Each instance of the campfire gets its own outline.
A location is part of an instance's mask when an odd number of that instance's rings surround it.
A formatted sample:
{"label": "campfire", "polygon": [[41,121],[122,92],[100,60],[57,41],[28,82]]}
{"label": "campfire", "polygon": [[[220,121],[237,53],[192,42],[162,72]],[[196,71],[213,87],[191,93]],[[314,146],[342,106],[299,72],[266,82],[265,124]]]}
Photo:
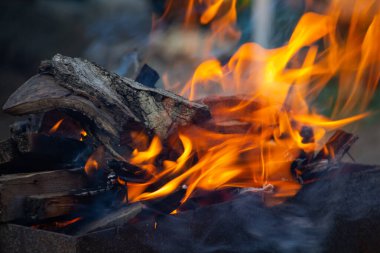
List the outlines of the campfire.
{"label": "campfire", "polygon": [[[367,109],[380,81],[380,7],[378,1],[335,0],[318,12],[306,11],[300,19],[287,43],[279,47],[269,49],[255,42],[240,43],[241,35],[237,25],[239,9],[245,8],[244,1],[230,0],[169,1],[162,16],[153,18],[152,45],[168,22],[183,18],[180,29],[199,32],[203,38],[201,44],[188,49],[202,61],[196,66],[187,66],[193,73],[187,81],[178,76],[176,63],[164,72],[156,70],[147,62],[135,76],[122,77],[88,60],[56,54],[52,59],[41,62],[38,72],[13,93],[2,108],[6,113],[23,117],[10,126],[10,138],[0,142],[0,195],[1,247],[7,252],[158,252],[377,252],[380,217],[378,195],[379,167],[355,163],[348,151],[359,137],[345,128],[373,114]],[[310,1],[308,8],[314,11],[317,3]],[[164,88],[155,88],[160,78]]]}

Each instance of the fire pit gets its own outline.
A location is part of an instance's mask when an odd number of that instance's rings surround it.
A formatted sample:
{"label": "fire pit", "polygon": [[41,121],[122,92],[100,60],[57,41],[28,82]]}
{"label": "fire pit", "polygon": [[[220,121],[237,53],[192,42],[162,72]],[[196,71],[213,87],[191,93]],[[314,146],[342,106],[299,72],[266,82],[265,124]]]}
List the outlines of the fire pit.
{"label": "fire pit", "polygon": [[[195,69],[192,78],[182,85],[172,83],[174,74],[169,71],[163,75],[164,89],[155,88],[161,75],[146,63],[133,78],[123,77],[87,60],[56,54],[52,59],[41,62],[39,71],[12,94],[2,108],[6,113],[24,117],[10,126],[10,138],[0,142],[0,252],[295,252],[377,252],[379,247],[377,236],[380,232],[379,167],[348,162],[350,149],[359,137],[342,128],[369,116],[367,108],[380,80],[380,50],[375,39],[380,37],[380,6],[372,1],[354,1],[355,7],[366,11],[365,15],[355,12],[339,1],[333,2],[322,13],[306,12],[300,19],[288,43],[279,48],[267,49],[254,42],[242,44],[233,55],[213,55],[231,43],[237,48],[240,36],[236,23],[237,9],[245,7],[243,2],[214,1],[168,1],[163,16],[154,22],[155,30],[178,18],[175,13],[186,12],[182,29],[197,29],[203,25],[212,32],[206,38],[205,58]],[[320,94],[338,88],[330,117],[320,113]],[[347,10],[351,15],[349,23],[344,22]]]}

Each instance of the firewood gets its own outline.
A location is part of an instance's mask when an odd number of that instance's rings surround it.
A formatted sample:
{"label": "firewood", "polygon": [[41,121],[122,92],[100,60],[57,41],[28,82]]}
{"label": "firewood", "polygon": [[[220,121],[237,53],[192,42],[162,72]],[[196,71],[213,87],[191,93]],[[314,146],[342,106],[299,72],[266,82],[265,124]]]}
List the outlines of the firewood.
{"label": "firewood", "polygon": [[202,121],[210,117],[207,106],[187,100],[170,92],[146,87],[128,78],[123,78],[100,67],[86,60],[67,57],[57,54],[52,60],[43,62],[40,67],[40,73],[30,79],[15,92],[8,100],[2,109],[6,112],[15,115],[21,115],[58,109],[78,112],[87,118],[92,124],[88,127],[96,138],[115,156],[122,159],[117,150],[121,134],[126,126],[139,125],[143,129],[150,131],[164,139],[179,126],[187,125],[196,121]]}
{"label": "firewood", "polygon": [[78,210],[81,200],[80,198],[75,198],[75,196],[69,192],[62,193],[53,193],[34,195],[26,197],[24,202],[25,218],[29,220],[42,220],[69,214],[70,212]]}
{"label": "firewood", "polygon": [[21,155],[20,150],[23,151],[22,144],[24,141],[24,137],[20,137],[26,133],[30,133],[35,132],[39,129],[40,125],[41,118],[37,115],[31,115],[26,119],[17,121],[10,125],[10,130],[11,138],[1,141],[0,142],[0,165],[9,162],[13,160]]}
{"label": "firewood", "polygon": [[[346,132],[342,130],[337,130],[330,138],[326,144],[324,149],[321,150],[315,158],[314,160],[317,161],[323,159],[333,159],[340,162],[343,157],[349,150],[354,143],[358,140],[358,136]],[[328,150],[327,154],[324,150]]]}
{"label": "firewood", "polygon": [[88,180],[86,175],[82,169],[74,169],[70,170],[61,170],[44,172],[6,175],[0,176],[0,221],[2,222],[25,218],[25,213],[23,208],[25,197],[32,195],[53,193],[77,189],[82,189],[86,187],[88,183]]}
{"label": "firewood", "polygon": [[[207,97],[197,101],[198,102],[207,105],[212,115],[211,119],[202,122],[198,125],[206,129],[224,134],[244,134],[250,131],[256,131],[252,127],[251,122],[241,121],[242,116],[248,111],[254,111],[260,108],[260,101],[253,101],[248,97],[240,95],[241,96],[235,95],[237,96],[215,96]],[[238,107],[241,106],[240,110],[235,110],[231,113],[231,108],[236,108]]]}
{"label": "firewood", "polygon": [[302,172],[300,179],[302,183],[306,183],[312,181],[320,179],[328,173],[332,171],[336,170],[340,168],[339,164],[344,156],[349,150],[352,145],[358,140],[358,136],[346,132],[342,130],[337,130],[329,139],[322,150],[309,162],[303,165],[300,169]]}
{"label": "firewood", "polygon": [[116,176],[127,182],[143,183],[148,181],[151,177],[147,172],[139,167],[126,162],[112,160],[108,162],[108,167],[113,171],[114,171]]}
{"label": "firewood", "polygon": [[88,157],[93,151],[93,147],[81,141],[60,136],[52,136],[44,134],[30,133],[23,133],[9,139],[0,143],[0,149],[1,153],[0,158],[0,174],[24,173],[31,172],[61,169],[66,168],[72,168],[79,167],[84,165]]}
{"label": "firewood", "polygon": [[93,231],[107,228],[112,227],[121,227],[127,224],[127,222],[134,218],[140,213],[141,213],[144,207],[143,203],[135,203],[130,205],[109,213],[104,216],[84,225],[81,229],[76,232],[77,235],[81,235],[86,234]]}
{"label": "firewood", "polygon": [[[0,142],[0,164],[2,164],[7,163],[11,161],[15,158],[19,156],[19,152],[18,152],[16,143],[10,138],[9,139],[1,141]],[[1,175],[1,171],[0,173]]]}
{"label": "firewood", "polygon": [[135,80],[135,81],[144,85],[151,88],[155,88],[155,85],[159,78],[159,74],[147,64],[144,64]]}
{"label": "firewood", "polygon": [[247,122],[243,122],[236,120],[220,121],[214,120],[212,119],[202,124],[202,127],[211,131],[214,131],[219,133],[228,134],[242,134],[246,133],[250,130],[251,126],[251,124]]}
{"label": "firewood", "polygon": [[83,189],[72,191],[53,193],[42,194],[27,196],[25,199],[24,204],[25,216],[27,220],[44,220],[50,218],[66,215],[75,212],[80,212],[85,210],[96,198],[102,194],[106,193],[110,190],[106,187],[100,187],[95,189]]}

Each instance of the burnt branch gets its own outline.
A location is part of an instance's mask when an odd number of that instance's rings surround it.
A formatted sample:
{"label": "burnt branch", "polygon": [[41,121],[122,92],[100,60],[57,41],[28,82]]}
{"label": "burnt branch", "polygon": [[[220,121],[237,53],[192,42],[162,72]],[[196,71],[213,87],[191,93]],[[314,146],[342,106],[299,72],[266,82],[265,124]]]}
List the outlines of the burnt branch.
{"label": "burnt branch", "polygon": [[86,234],[93,231],[107,228],[112,227],[121,227],[127,224],[127,222],[135,217],[143,211],[144,205],[140,203],[135,203],[117,210],[113,211],[102,217],[94,220],[84,225],[81,229],[76,232],[77,235],[81,235]]}

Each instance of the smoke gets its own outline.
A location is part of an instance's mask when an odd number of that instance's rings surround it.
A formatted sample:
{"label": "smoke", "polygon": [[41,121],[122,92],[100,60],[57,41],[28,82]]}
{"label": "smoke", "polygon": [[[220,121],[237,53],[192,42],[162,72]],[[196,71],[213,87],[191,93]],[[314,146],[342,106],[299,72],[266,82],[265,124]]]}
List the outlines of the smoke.
{"label": "smoke", "polygon": [[[362,238],[369,238],[366,233],[356,228],[366,219],[379,215],[379,190],[373,187],[378,179],[365,172],[343,173],[334,175],[333,178],[325,179],[310,185],[305,186],[295,197],[278,206],[270,207],[265,206],[261,194],[247,192],[238,196],[231,201],[181,213],[175,216],[167,216],[156,219],[157,227],[144,243],[150,245],[158,252],[300,252],[359,252]],[[368,249],[377,244],[377,239],[366,241],[364,243]],[[380,230],[374,225],[367,231],[369,235]],[[347,225],[351,229],[349,233],[341,234]],[[343,171],[355,165],[346,165]],[[371,168],[362,166],[361,170]],[[365,233],[358,238],[359,233]],[[377,252],[369,250],[365,252]]]}

